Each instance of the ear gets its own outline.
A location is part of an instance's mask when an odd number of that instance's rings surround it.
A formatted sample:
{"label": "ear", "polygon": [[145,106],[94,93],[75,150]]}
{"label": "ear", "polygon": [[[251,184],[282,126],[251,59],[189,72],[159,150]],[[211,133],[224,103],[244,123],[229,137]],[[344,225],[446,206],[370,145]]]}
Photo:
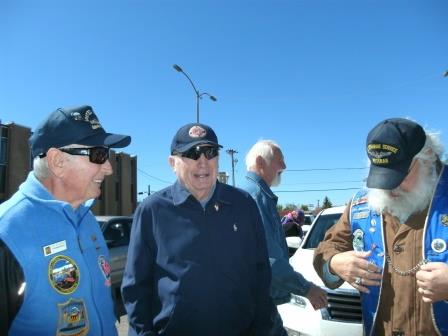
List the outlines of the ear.
{"label": "ear", "polygon": [[174,172],[176,172],[175,167],[176,160],[171,154],[168,158],[168,162],[171,168]]}
{"label": "ear", "polygon": [[263,157],[259,155],[260,156],[257,156],[255,161],[256,165],[258,168],[262,168],[264,166],[265,162],[264,158]]}
{"label": "ear", "polygon": [[47,151],[46,155],[49,169],[55,176],[60,177],[63,175],[65,163],[65,159],[63,153],[55,148],[51,148]]}

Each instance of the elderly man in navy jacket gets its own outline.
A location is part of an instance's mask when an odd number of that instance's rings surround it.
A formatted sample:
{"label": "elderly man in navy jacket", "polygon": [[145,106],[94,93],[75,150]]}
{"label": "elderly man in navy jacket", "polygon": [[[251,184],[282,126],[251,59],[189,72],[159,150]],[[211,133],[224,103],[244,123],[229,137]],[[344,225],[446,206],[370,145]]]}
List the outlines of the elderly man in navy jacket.
{"label": "elderly man in navy jacket", "polygon": [[130,335],[220,335],[224,336],[241,335],[267,335],[271,326],[270,318],[273,307],[269,294],[270,270],[263,228],[256,204],[247,193],[227,185],[217,182],[219,145],[215,132],[206,125],[195,123],[180,127],[172,142],[169,162],[178,179],[169,187],[149,196],[136,210],[131,236],[131,240],[122,288],[122,293],[130,324]]}

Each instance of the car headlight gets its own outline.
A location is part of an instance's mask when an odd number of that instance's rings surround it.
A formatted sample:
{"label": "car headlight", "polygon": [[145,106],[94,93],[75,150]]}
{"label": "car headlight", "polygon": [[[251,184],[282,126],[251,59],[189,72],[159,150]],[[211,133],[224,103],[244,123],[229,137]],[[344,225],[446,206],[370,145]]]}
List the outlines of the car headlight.
{"label": "car headlight", "polygon": [[290,303],[291,303],[300,307],[301,308],[306,308],[307,304],[305,299],[303,297],[293,294],[291,296]]}

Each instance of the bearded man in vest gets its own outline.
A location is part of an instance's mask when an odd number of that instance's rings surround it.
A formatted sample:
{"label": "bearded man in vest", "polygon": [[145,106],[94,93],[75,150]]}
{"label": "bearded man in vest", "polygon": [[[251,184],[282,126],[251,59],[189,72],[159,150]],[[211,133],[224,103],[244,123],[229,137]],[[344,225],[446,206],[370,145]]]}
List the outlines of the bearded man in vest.
{"label": "bearded man in vest", "polygon": [[340,220],[329,231],[314,253],[314,267],[328,288],[337,288],[345,281],[360,291],[365,335],[392,335],[397,336],[420,335],[448,335],[448,263],[447,243],[448,239],[448,170],[441,160],[443,147],[437,134],[426,131],[418,124],[407,119],[394,118],[382,121],[369,132],[366,143],[366,149],[370,162],[370,166],[366,189],[358,191],[348,205]]}

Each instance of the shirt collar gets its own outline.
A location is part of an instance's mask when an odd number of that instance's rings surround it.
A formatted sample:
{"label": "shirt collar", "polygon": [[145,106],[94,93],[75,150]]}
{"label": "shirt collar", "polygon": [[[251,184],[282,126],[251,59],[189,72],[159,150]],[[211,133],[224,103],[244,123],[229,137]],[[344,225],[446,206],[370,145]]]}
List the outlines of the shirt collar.
{"label": "shirt collar", "polygon": [[278,200],[278,197],[273,193],[271,189],[263,179],[258,175],[254,172],[250,171],[248,171],[246,175],[247,180],[251,180],[256,183],[265,194],[276,201]]}
{"label": "shirt collar", "polygon": [[[231,204],[233,200],[232,195],[225,191],[226,190],[221,183],[217,181],[209,198],[206,203],[209,203],[212,199],[212,203]],[[179,205],[185,202],[191,194],[185,186],[178,180],[172,185],[172,193],[173,201],[174,205]]]}
{"label": "shirt collar", "polygon": [[[177,181],[172,185],[172,189],[173,201],[175,205],[178,205],[184,203],[191,194],[184,184],[182,184],[179,180],[175,180]],[[209,195],[207,199],[203,201],[198,201],[204,208],[204,206],[213,196],[215,192],[216,186],[216,184],[215,184]]]}

